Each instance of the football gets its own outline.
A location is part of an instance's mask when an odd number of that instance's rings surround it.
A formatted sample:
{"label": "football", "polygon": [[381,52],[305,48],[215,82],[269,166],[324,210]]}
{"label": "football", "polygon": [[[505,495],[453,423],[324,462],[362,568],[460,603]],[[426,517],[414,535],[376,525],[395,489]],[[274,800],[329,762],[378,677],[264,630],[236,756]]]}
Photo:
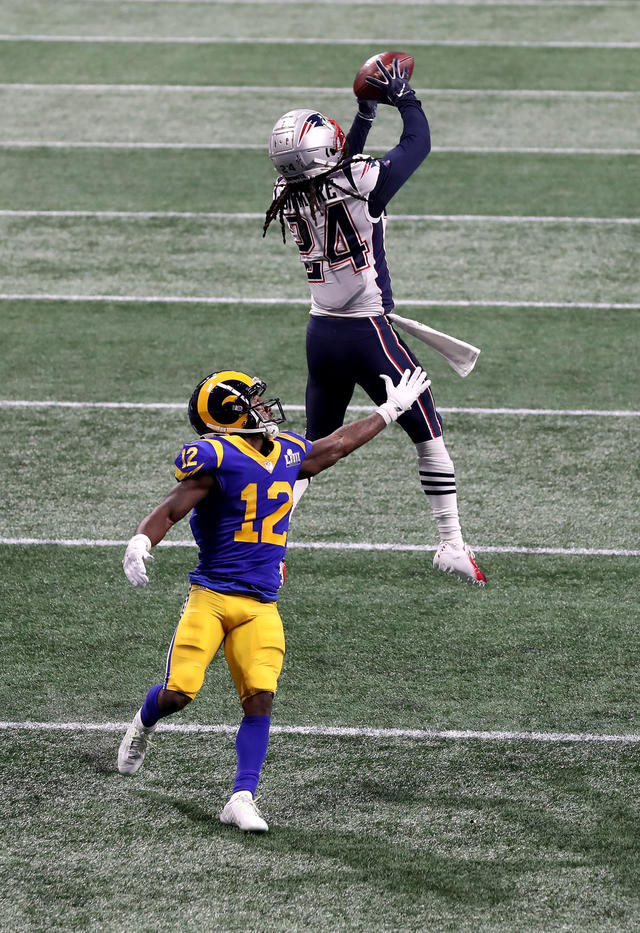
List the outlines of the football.
{"label": "football", "polygon": [[414,65],[414,57],[409,53],[394,51],[388,51],[376,54],[369,58],[358,71],[354,79],[353,88],[355,95],[358,99],[374,100],[379,101],[383,99],[383,95],[380,90],[366,81],[367,77],[381,78],[381,76],[375,60],[380,59],[385,67],[390,69],[393,63],[394,58],[398,58],[401,71],[408,68],[408,75],[411,79]]}

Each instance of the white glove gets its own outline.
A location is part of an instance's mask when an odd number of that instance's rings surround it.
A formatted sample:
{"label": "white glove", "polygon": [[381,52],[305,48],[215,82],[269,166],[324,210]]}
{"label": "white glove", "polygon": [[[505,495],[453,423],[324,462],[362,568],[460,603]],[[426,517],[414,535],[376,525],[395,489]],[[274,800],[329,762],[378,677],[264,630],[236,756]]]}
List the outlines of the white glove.
{"label": "white glove", "polygon": [[430,385],[431,381],[421,367],[417,367],[413,372],[409,369],[405,370],[399,382],[394,386],[391,378],[384,373],[379,376],[385,381],[387,394],[387,401],[377,408],[376,412],[382,416],[387,425],[396,420],[401,414],[409,409],[418,398]]}
{"label": "white glove", "polygon": [[150,540],[146,534],[137,534],[132,537],[128,543],[123,560],[123,566],[124,572],[128,580],[135,586],[146,586],[149,581],[146,571],[145,562],[153,560],[153,556],[149,553],[152,545]]}

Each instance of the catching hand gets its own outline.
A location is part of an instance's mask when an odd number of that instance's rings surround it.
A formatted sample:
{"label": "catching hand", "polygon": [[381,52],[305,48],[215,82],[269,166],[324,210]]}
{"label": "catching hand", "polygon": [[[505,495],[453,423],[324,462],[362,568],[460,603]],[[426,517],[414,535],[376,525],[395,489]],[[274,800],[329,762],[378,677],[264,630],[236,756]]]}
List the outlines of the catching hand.
{"label": "catching hand", "polygon": [[415,96],[415,92],[409,84],[409,74],[406,68],[401,71],[399,67],[399,60],[395,58],[389,71],[379,58],[375,60],[382,78],[367,77],[366,81],[380,90],[383,96],[382,103],[396,106],[404,100]]}
{"label": "catching hand", "polygon": [[386,385],[387,401],[377,408],[376,412],[381,415],[387,424],[397,420],[402,413],[408,410],[419,397],[430,385],[431,381],[420,366],[413,370],[406,369],[398,383],[394,385],[392,379],[385,374],[380,374]]}
{"label": "catching hand", "polygon": [[145,534],[137,534],[132,537],[128,543],[123,560],[123,566],[124,572],[128,580],[135,586],[146,586],[149,581],[146,571],[145,562],[153,560],[153,556],[149,553],[151,546],[151,541]]}

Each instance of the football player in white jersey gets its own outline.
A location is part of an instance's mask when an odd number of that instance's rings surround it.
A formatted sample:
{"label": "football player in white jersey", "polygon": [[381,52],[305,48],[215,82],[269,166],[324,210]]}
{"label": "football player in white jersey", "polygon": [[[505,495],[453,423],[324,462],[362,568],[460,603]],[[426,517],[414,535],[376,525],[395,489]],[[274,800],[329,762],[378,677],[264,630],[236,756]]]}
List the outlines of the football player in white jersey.
{"label": "football player in white jersey", "polygon": [[[376,103],[360,99],[358,112],[347,137],[335,122],[314,110],[293,110],[283,115],[273,127],[268,153],[279,175],[264,226],[265,235],[272,220],[279,218],[284,241],[286,226],[295,240],[310,283],[311,305],[306,341],[308,370],[306,397],[307,437],[311,440],[327,435],[342,424],[356,384],[361,386],[376,405],[383,401],[380,373],[396,378],[407,367],[421,366],[415,355],[394,330],[386,315],[394,306],[385,248],[386,205],[431,151],[429,125],[421,105],[396,59],[389,71],[378,59],[379,79],[367,78],[384,93],[384,103],[397,107],[404,127],[398,144],[378,160],[361,154],[376,111]],[[398,421],[416,446],[421,485],[430,502],[440,538],[433,563],[435,568],[481,586],[487,581],[462,535],[459,518],[454,466],[442,438],[442,421],[429,388]],[[309,482],[303,480],[296,484],[295,503]]]}

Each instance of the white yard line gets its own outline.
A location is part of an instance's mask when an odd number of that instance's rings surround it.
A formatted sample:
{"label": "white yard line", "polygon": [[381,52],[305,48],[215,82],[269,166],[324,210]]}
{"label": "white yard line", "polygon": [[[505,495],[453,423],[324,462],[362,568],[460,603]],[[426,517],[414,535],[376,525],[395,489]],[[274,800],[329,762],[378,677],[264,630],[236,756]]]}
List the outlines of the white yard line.
{"label": "white yard line", "polygon": [[[605,743],[640,744],[640,734],[626,734],[474,730],[413,729],[362,727],[279,725],[271,725],[271,732],[276,734],[342,738],[357,738],[364,737],[383,740],[398,739],[423,741],[442,740],[515,741],[550,743]],[[67,732],[96,732],[119,733],[127,729],[131,722],[66,722],[0,721],[0,731],[37,732],[60,731]],[[236,734],[239,724],[189,724],[161,721],[157,732],[171,732],[181,734],[204,734],[213,733]]]}
{"label": "white yard line", "polygon": [[[478,553],[572,556],[595,556],[640,557],[640,550],[623,548],[577,548],[505,546],[480,545],[475,543],[469,546]],[[333,542],[289,541],[287,545],[288,549],[328,550],[351,551],[435,552],[437,545],[417,545],[397,543],[351,542]],[[72,547],[126,547],[128,541],[115,539],[0,537],[0,545],[13,546],[49,546]],[[156,546],[164,548],[174,548],[195,547],[194,540],[163,540]]]}
{"label": "white yard line", "polygon": [[[222,297],[168,296],[89,295],[38,293],[0,293],[0,301],[43,301],[66,302],[117,303],[156,303],[222,305],[298,306],[309,307],[309,298]],[[445,300],[397,299],[394,304],[398,307],[505,308],[539,309],[626,310],[640,310],[640,303],[532,301]]]}
{"label": "white yard line", "polygon": [[103,44],[108,43],[125,44],[230,45],[331,45],[372,45],[384,48],[391,46],[431,47],[516,48],[600,49],[640,49],[640,42],[602,41],[580,41],[492,40],[455,39],[445,40],[420,39],[415,37],[338,37],[256,37],[246,36],[230,37],[208,36],[124,36],[94,35],[0,34],[0,42],[76,43],[81,44]]}
{"label": "white yard line", "polygon": [[[287,95],[293,94],[316,95],[320,94],[343,95],[353,98],[353,90],[349,87],[306,86],[219,85],[146,84],[119,84],[115,83],[101,84],[53,83],[0,83],[0,90],[106,92],[129,92],[192,93],[242,95],[268,94]],[[491,89],[421,88],[415,87],[416,94],[434,96],[507,97],[602,99],[634,99],[640,97],[640,91],[559,90],[551,89]]]}
{"label": "white yard line", "polygon": [[[500,415],[523,416],[600,417],[640,417],[640,410],[560,409],[464,407],[449,407],[437,406],[440,412],[450,414],[472,414],[494,416]],[[8,400],[0,400],[0,408],[52,408],[150,410],[172,410],[185,411],[185,402],[174,403],[166,402],[118,402],[43,400]],[[376,407],[372,405],[348,405],[348,412],[371,412]],[[301,404],[284,404],[284,410],[290,412],[304,412],[305,406]]]}
{"label": "white yard line", "polygon": [[[33,217],[74,218],[121,219],[195,219],[232,220],[263,220],[266,212],[205,212],[183,211],[113,211],[79,210],[22,210],[0,209],[0,217]],[[640,219],[633,220],[640,223]]]}
{"label": "white yard line", "polygon": [[[184,211],[107,211],[85,210],[22,210],[0,209],[0,217],[15,218],[75,218],[116,219],[203,219],[232,221],[239,220],[264,220],[264,212],[206,212]],[[517,223],[636,225],[640,224],[640,217],[620,218],[525,215],[424,214],[390,214],[388,220],[440,222]]]}
{"label": "white yard line", "polygon": [[[637,7],[637,0],[394,0],[394,7],[431,6],[472,6],[481,7],[486,6],[513,7],[589,7],[594,6],[607,8],[612,7]],[[252,5],[323,5],[334,6],[389,5],[389,0],[252,0]],[[239,0],[128,0],[128,2],[135,2],[153,4],[235,4]],[[121,3],[123,0],[86,0],[95,3]]]}
{"label": "white yard line", "polygon": [[[394,0],[394,6],[398,7],[460,6],[539,7],[550,8],[565,7],[617,7],[632,8],[637,6],[637,0]],[[252,5],[323,5],[334,6],[389,5],[389,0],[252,0]],[[239,0],[129,0],[127,1],[152,4],[196,4],[200,5],[215,4],[235,4]],[[87,0],[87,2],[120,4],[123,0]]]}
{"label": "white yard line", "polygon": [[[438,410],[447,413],[462,413],[484,415],[548,416],[550,415],[576,417],[584,416],[607,417],[640,417],[640,411],[626,410],[565,409],[540,409],[518,408],[492,408],[470,407],[452,407],[446,408],[438,406]],[[304,406],[299,406],[303,410]]]}
{"label": "white yard line", "polygon": [[[5,140],[0,140],[0,149],[31,148],[73,149],[170,150],[252,150],[264,152],[264,144],[213,143],[116,141]],[[640,155],[640,149],[592,148],[571,147],[567,148],[535,147],[489,147],[455,146],[445,147],[433,146],[431,153],[503,154],[583,155],[630,156]],[[372,147],[371,152],[384,152],[382,147]]]}
{"label": "white yard line", "polygon": [[542,223],[575,224],[640,224],[640,218],[622,218],[555,216],[529,215],[484,215],[462,214],[390,214],[388,220],[397,220],[445,222],[515,223]]}

